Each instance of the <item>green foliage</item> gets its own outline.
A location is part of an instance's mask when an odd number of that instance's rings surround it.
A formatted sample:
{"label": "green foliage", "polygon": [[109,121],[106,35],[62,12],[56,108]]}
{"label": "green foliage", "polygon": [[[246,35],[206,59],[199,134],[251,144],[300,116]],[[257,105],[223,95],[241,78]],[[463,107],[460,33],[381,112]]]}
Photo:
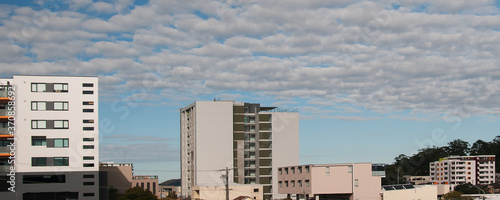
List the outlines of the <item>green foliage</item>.
{"label": "green foliage", "polygon": [[175,191],[171,191],[169,192],[168,193],[168,194],[166,198],[168,200],[177,200],[178,199],[177,195]]}
{"label": "green foliage", "polygon": [[112,186],[111,185],[108,189],[108,199],[111,200],[119,200],[120,195],[118,193],[119,190],[115,188]]}
{"label": "green foliage", "polygon": [[142,188],[138,187],[134,187],[127,190],[126,191],[125,196],[121,197],[120,200],[158,200],[157,196],[155,195],[151,192],[147,190],[143,190]]}
{"label": "green foliage", "polygon": [[395,158],[395,160],[393,164],[386,166],[386,176],[382,184],[386,185],[398,183],[398,171],[399,173],[399,183],[405,183],[405,180],[401,178],[405,175],[421,176],[425,176],[429,175],[429,163],[432,162],[437,161],[441,158],[452,156],[477,155],[496,155],[496,167],[497,172],[500,172],[500,136],[496,136],[491,142],[487,142],[480,140],[476,141],[472,146],[467,142],[459,139],[454,140],[448,143],[448,146],[440,147],[435,146],[419,149],[417,153],[411,156],[401,154]]}
{"label": "green foliage", "polygon": [[461,195],[463,194],[457,191],[452,191],[448,193],[444,195],[443,194],[443,199],[446,200],[471,200],[474,198],[469,197],[465,197]]}
{"label": "green foliage", "polygon": [[[465,184],[459,185],[454,188],[454,190],[459,192],[463,194],[481,194],[482,192],[481,190],[482,189],[483,191],[486,189],[486,188],[479,185],[475,186],[474,186],[470,183]],[[481,188],[479,190],[477,187]]]}

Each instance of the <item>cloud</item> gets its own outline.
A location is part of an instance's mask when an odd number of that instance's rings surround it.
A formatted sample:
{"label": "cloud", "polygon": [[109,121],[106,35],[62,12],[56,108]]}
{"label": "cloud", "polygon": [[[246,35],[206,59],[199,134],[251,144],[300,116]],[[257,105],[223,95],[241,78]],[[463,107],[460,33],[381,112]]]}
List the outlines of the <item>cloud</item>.
{"label": "cloud", "polygon": [[[466,111],[469,115],[500,115],[500,110],[496,105],[500,98],[499,92],[500,80],[499,61],[496,55],[500,55],[500,33],[497,26],[500,12],[493,2],[488,0],[474,1],[402,1],[397,5],[382,1],[223,1],[151,1],[147,4],[134,6],[130,0],[95,2],[76,0],[69,2],[69,9],[45,13],[28,7],[9,6],[0,8],[0,64],[3,74],[39,74],[100,75],[102,94],[108,100],[126,93],[126,97],[151,99],[147,103],[167,100],[170,106],[216,94],[226,98],[268,97],[278,103],[304,102],[305,118],[324,109],[323,116],[344,120],[377,120],[371,114],[389,115],[394,112],[407,111],[422,113],[446,113],[456,115]],[[420,116],[398,116],[402,118],[419,120]]]}

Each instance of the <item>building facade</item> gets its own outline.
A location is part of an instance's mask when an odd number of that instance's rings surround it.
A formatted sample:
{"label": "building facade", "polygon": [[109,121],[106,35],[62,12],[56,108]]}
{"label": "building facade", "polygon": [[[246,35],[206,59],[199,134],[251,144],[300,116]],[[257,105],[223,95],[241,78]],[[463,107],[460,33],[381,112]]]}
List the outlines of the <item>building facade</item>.
{"label": "building facade", "polygon": [[223,185],[224,181],[221,177],[226,167],[230,169],[229,180],[241,184],[263,184],[264,199],[279,198],[277,186],[277,170],[279,166],[295,165],[299,163],[299,116],[297,112],[290,112],[273,107],[262,107],[258,104],[246,103],[238,103],[231,101],[198,101],[180,110],[181,152],[181,196],[186,197],[191,196],[192,188],[196,186]]}
{"label": "building facade", "polygon": [[[247,197],[253,200],[263,200],[263,186],[256,184],[232,184],[228,186],[229,190],[229,199],[235,199],[239,197]],[[194,186],[193,191],[192,198],[199,200],[226,200],[226,190],[225,186]]]}
{"label": "building facade", "polygon": [[298,200],[299,197],[307,199],[341,199],[364,200],[380,200],[381,180],[381,176],[372,173],[372,163],[356,163],[354,164],[335,164],[313,165],[302,165],[282,167],[278,169],[278,181],[279,193],[285,194],[289,197],[295,196]]}
{"label": "building facade", "polygon": [[470,183],[474,185],[483,184],[490,184],[495,182],[495,155],[479,155],[477,156],[454,156],[443,158],[438,161],[432,162],[429,164],[430,174],[430,181],[434,184],[450,184],[454,185]]}
{"label": "building facade", "polygon": [[0,177],[4,179],[15,180],[8,185],[10,187],[14,186],[15,193],[8,190],[5,185],[1,185],[0,199],[94,199],[99,198],[99,183],[98,162],[99,158],[98,115],[98,77],[35,76],[13,76],[13,79],[0,79],[1,88],[0,93],[0,142],[1,146],[0,159],[2,174],[16,174],[12,177],[6,176]]}
{"label": "building facade", "polygon": [[133,163],[120,163],[104,162],[100,164],[100,171],[105,177],[107,185],[105,186],[108,188],[114,188],[118,190],[117,193],[121,195],[125,194],[127,190],[133,187],[139,187],[143,189],[151,192],[156,196],[160,197],[161,193],[158,176],[154,175],[133,175]]}

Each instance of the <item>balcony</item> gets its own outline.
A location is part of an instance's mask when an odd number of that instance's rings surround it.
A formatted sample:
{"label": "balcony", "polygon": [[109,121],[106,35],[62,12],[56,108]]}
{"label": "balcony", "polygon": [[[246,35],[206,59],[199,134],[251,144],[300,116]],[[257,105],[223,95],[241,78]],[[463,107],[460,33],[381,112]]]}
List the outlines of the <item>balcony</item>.
{"label": "balcony", "polygon": [[0,128],[0,135],[9,135],[10,137],[10,130],[9,132],[8,128]]}
{"label": "balcony", "polygon": [[2,146],[0,148],[0,154],[10,154],[10,147],[4,146],[6,147]]}

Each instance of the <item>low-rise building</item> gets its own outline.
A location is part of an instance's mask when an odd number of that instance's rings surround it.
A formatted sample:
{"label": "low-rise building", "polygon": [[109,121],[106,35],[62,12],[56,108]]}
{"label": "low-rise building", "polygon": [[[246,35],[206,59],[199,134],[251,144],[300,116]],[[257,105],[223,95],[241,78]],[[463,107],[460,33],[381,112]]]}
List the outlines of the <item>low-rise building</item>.
{"label": "low-rise building", "polygon": [[[229,186],[229,199],[245,199],[250,198],[256,200],[263,200],[264,193],[263,189],[263,185],[259,184],[239,184],[231,183]],[[224,185],[216,185],[214,186],[197,186],[193,187],[192,194],[192,199],[207,200],[226,200],[226,189]]]}
{"label": "low-rise building", "polygon": [[405,185],[394,185],[386,186],[382,187],[382,196],[383,200],[412,200],[416,199],[423,200],[434,200],[438,199],[438,197],[443,195],[451,191],[452,187],[449,185],[415,185],[407,184]]}
{"label": "low-rise building", "polygon": [[373,175],[371,163],[357,163],[353,164],[332,164],[310,165],[304,165],[281,167],[278,170],[278,190],[280,194],[287,194],[288,197],[296,196],[297,200],[300,197],[320,199],[326,198],[376,200],[380,200],[381,176]]}
{"label": "low-rise building", "polygon": [[118,194],[124,194],[127,189],[134,187],[140,187],[145,190],[148,190],[159,197],[161,194],[159,189],[158,180],[158,176],[142,175],[133,175],[133,163],[110,163],[100,163],[100,171],[105,177],[108,186],[113,188],[118,189]]}
{"label": "low-rise building", "polygon": [[430,172],[430,178],[433,184],[463,184],[470,183],[474,185],[481,184],[490,184],[495,182],[495,155],[479,155],[475,156],[452,156],[440,159],[439,161],[432,162],[429,164]]}
{"label": "low-rise building", "polygon": [[414,185],[428,184],[431,183],[431,177],[429,176],[416,176],[406,175],[402,177],[407,180],[406,181]]}

